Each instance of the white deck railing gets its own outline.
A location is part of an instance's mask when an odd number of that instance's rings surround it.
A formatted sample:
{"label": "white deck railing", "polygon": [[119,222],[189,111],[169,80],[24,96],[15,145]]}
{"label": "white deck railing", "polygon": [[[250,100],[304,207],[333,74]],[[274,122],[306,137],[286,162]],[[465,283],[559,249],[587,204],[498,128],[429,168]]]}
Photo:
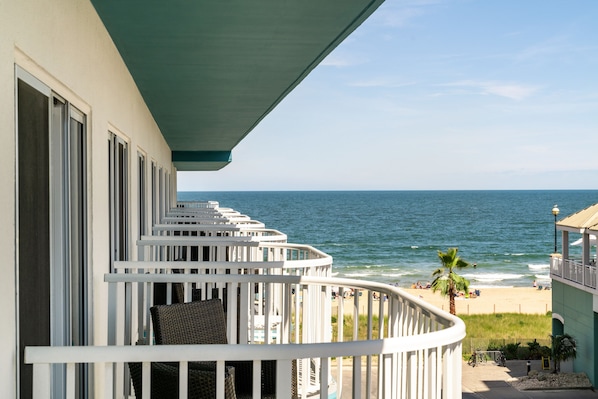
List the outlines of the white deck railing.
{"label": "white deck railing", "polygon": [[[126,329],[124,313],[126,292],[140,287],[160,283],[170,285],[177,283],[215,288],[203,291],[206,297],[217,296],[222,299],[227,298],[227,326],[230,345],[185,346],[181,347],[129,346],[117,341],[115,347],[61,348],[26,348],[26,362],[34,365],[34,391],[43,398],[49,390],[50,364],[68,364],[71,386],[75,379],[74,363],[84,363],[106,368],[105,397],[116,397],[128,385],[124,379],[125,362],[143,362],[146,370],[144,394],[149,391],[149,362],[179,362],[184,369],[190,361],[218,361],[219,398],[223,398],[224,362],[228,360],[254,360],[257,368],[262,360],[277,360],[278,398],[288,398],[291,381],[291,359],[298,359],[299,389],[300,397],[305,398],[318,392],[320,397],[326,397],[335,389],[337,397],[394,398],[461,398],[461,340],[466,332],[462,321],[396,288],[379,283],[342,279],[288,276],[243,275],[107,274],[104,279],[110,284],[115,305],[112,336]],[[258,325],[251,320],[260,309],[264,309],[263,327],[278,322],[278,331],[265,327],[264,336],[269,345],[254,344]],[[331,299],[332,287],[355,293],[351,299]],[[356,322],[347,337],[343,327],[361,318],[365,330],[360,337]],[[151,336],[151,323],[144,319],[146,327],[141,334]],[[255,285],[264,287],[256,297]],[[329,320],[337,320],[331,332]],[[187,382],[183,376],[180,385],[185,386]]]}
{"label": "white deck railing", "polygon": [[220,208],[217,202],[202,203],[190,202],[178,203],[176,208],[170,209],[160,222],[163,224],[187,224],[210,225],[216,224],[221,225],[234,225],[261,228],[265,227],[263,223],[253,220],[248,216],[240,213],[230,208]]}
{"label": "white deck railing", "polygon": [[162,218],[162,223],[167,224],[230,224],[242,226],[265,227],[265,225],[261,222],[247,218],[242,217],[236,218],[225,218],[227,217],[209,218],[187,217],[181,216],[167,216]]}
{"label": "white deck railing", "polygon": [[286,242],[287,235],[277,230],[258,227],[228,224],[201,225],[197,224],[156,224],[152,230],[155,236],[161,236],[242,236],[246,237],[257,236],[277,237],[277,242]]}
{"label": "white deck railing", "polygon": [[[286,243],[287,235],[267,234],[266,235],[226,236],[145,236],[137,242],[139,249],[139,259],[149,261],[195,261],[199,263],[208,261],[215,262],[230,262],[223,268],[243,268],[248,266],[236,264],[240,262],[271,262],[308,261],[308,263],[299,265],[298,263],[284,265],[290,267],[313,268],[314,272],[307,274],[321,276],[330,276],[332,267],[332,257],[308,245]],[[263,267],[262,263],[258,267]]]}
{"label": "white deck railing", "polygon": [[[177,363],[182,371],[188,370],[190,362],[216,361],[217,398],[224,398],[225,361],[253,361],[253,399],[261,396],[260,374],[262,361],[276,360],[277,398],[290,398],[293,381],[297,381],[297,397],[302,398],[461,398],[461,342],[466,332],[462,321],[398,289],[381,283],[331,278],[332,257],[307,245],[288,244],[286,236],[228,208],[219,208],[217,202],[197,203],[178,203],[155,229],[158,237],[144,237],[138,241],[140,262],[116,262],[114,273],[104,275],[109,286],[108,347],[27,347],[25,353],[25,362],[34,366],[34,398],[50,398],[53,368],[65,366],[67,398],[75,398],[79,367],[87,367],[96,379],[94,389],[98,398],[127,398],[133,395],[127,364],[133,362],[143,364],[143,398],[150,398],[151,362]],[[184,301],[221,298],[226,311],[228,345],[154,346],[150,309],[157,299],[170,303],[175,296]],[[181,371],[179,379],[180,399],[187,396],[187,373]],[[343,300],[345,291],[354,296]],[[340,294],[333,299],[332,291]]]}
{"label": "white deck railing", "polygon": [[179,208],[188,208],[192,209],[197,208],[202,208],[215,209],[219,207],[219,202],[217,201],[177,201],[176,207]]}
{"label": "white deck railing", "polygon": [[596,289],[597,284],[596,273],[596,265],[584,265],[581,261],[572,259],[564,259],[560,257],[554,256],[551,259],[551,277],[567,283],[573,283],[577,285],[593,289]]}

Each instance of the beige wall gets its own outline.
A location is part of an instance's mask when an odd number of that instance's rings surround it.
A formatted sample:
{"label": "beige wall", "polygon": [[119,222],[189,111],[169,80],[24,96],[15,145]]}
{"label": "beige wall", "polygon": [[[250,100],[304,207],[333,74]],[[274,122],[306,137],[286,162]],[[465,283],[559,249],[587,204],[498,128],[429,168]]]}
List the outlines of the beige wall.
{"label": "beige wall", "polygon": [[[1,137],[0,154],[0,203],[3,210],[0,214],[1,237],[0,248],[2,254],[0,288],[7,303],[2,307],[0,329],[0,398],[16,397],[15,380],[16,335],[15,312],[15,194],[15,64],[19,65],[88,115],[88,137],[90,260],[93,270],[94,344],[106,344],[106,315],[107,292],[103,277],[109,266],[108,235],[108,173],[107,142],[109,129],[122,136],[129,143],[130,167],[130,210],[131,242],[135,243],[137,231],[137,152],[140,148],[147,156],[149,190],[149,167],[153,161],[170,172],[172,182],[176,181],[172,168],[170,151],[126,68],[91,4],[86,0],[0,0],[0,133]],[[131,253],[134,258],[137,252],[134,248]]]}

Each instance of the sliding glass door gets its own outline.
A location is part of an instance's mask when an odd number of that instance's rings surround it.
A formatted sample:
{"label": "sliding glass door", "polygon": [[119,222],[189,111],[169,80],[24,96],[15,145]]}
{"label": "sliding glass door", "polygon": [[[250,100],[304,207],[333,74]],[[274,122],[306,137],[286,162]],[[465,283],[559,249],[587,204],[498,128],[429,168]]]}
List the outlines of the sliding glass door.
{"label": "sliding glass door", "polygon": [[[67,101],[27,73],[19,69],[17,82],[18,198],[18,300],[20,363],[20,398],[31,398],[31,369],[23,364],[22,351],[25,346],[38,345],[68,346],[73,345],[88,345],[91,341],[90,275],[88,257],[87,179],[86,116]],[[77,371],[77,398],[89,398],[87,369],[80,367]],[[64,397],[64,368],[56,366],[53,372],[53,397]]]}

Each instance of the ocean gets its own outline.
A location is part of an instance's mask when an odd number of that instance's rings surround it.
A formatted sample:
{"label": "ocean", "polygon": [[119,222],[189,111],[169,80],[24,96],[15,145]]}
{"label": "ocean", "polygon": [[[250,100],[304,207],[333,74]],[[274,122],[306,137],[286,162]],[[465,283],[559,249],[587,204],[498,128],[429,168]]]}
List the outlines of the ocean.
{"label": "ocean", "polygon": [[[178,199],[182,201],[218,201],[220,206],[234,209],[264,223],[267,227],[287,234],[289,242],[310,245],[333,256],[333,272],[335,276],[377,281],[409,288],[414,283],[431,281],[433,271],[440,266],[437,253],[457,246],[461,258],[475,266],[461,270],[460,274],[469,279],[472,287],[505,287],[532,286],[533,281],[545,285],[549,283],[549,257],[554,249],[554,215],[550,212],[556,203],[560,210],[558,220],[598,202],[598,190],[549,190],[543,191],[291,191],[269,192],[178,192]],[[581,247],[571,247],[571,255],[581,254]],[[560,231],[557,236],[560,253]],[[572,242],[579,237],[570,234]]]}

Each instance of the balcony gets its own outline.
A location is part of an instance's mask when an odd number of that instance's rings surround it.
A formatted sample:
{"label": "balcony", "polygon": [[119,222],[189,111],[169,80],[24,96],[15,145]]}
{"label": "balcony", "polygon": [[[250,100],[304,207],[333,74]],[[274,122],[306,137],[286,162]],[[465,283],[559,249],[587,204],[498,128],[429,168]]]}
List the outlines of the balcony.
{"label": "balcony", "polygon": [[[159,224],[154,231],[161,235],[143,237],[138,243],[142,260],[134,262],[115,262],[113,271],[103,276],[109,292],[108,346],[70,347],[26,347],[26,362],[34,366],[34,393],[36,398],[50,398],[53,369],[65,368],[67,397],[73,397],[81,367],[89,367],[95,375],[97,397],[115,398],[134,397],[126,363],[139,361],[143,366],[144,397],[149,396],[151,362],[172,362],[186,371],[191,363],[199,361],[216,362],[216,398],[224,398],[225,361],[253,361],[253,381],[259,381],[263,361],[276,361],[276,398],[293,398],[292,390],[300,398],[461,398],[461,341],[466,332],[462,321],[394,287],[380,283],[331,277],[332,258],[309,246],[286,243],[286,235],[250,224],[239,226],[235,223],[201,224],[182,224]],[[185,301],[219,298],[225,306],[228,345],[155,345],[149,309],[158,299],[168,304],[177,299]],[[187,373],[181,371],[179,379],[181,398],[186,397]],[[260,383],[253,383],[252,398],[258,398],[262,395]],[[206,219],[190,210],[188,219]],[[217,207],[183,207],[187,208],[217,211]]]}
{"label": "balcony", "polygon": [[579,288],[593,292],[596,290],[596,266],[595,262],[591,261],[590,264],[583,264],[582,260],[568,259],[564,259],[559,256],[553,256],[551,259],[551,263],[550,268],[551,278]]}

